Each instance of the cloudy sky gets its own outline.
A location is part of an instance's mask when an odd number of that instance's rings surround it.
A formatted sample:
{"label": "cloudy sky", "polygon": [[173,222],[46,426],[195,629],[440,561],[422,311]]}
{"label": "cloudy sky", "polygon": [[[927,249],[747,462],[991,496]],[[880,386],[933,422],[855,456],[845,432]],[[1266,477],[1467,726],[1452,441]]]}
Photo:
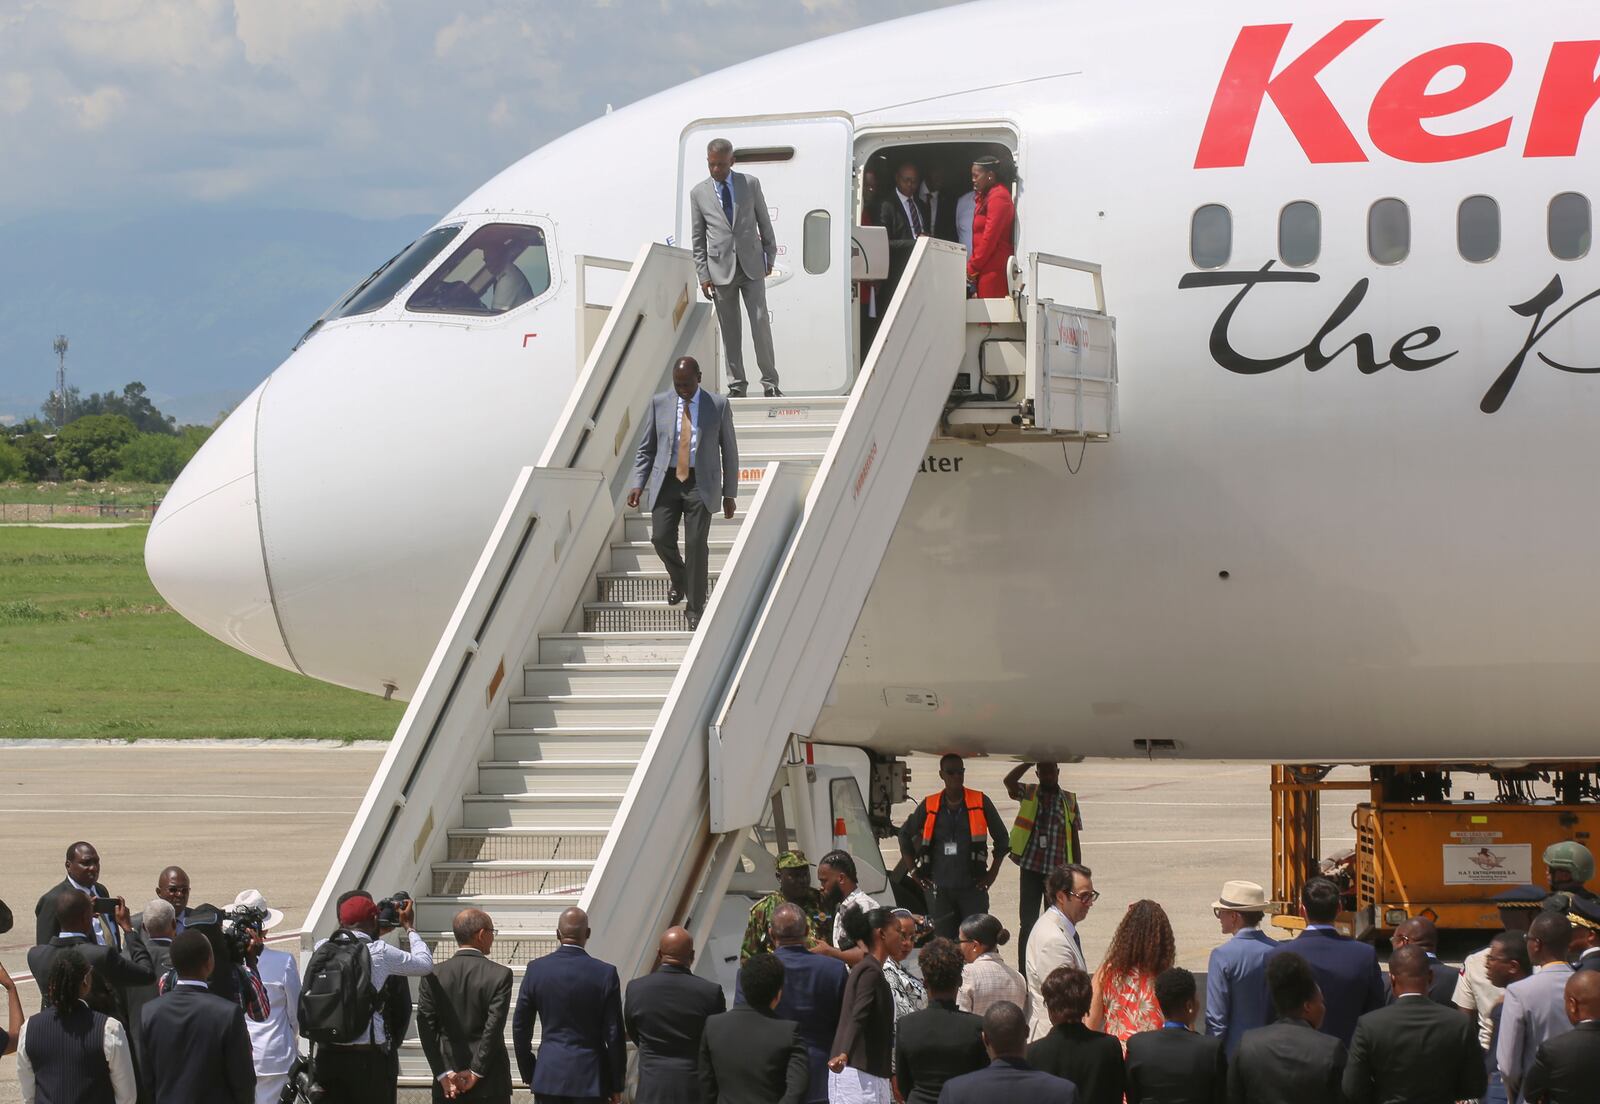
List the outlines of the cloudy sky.
{"label": "cloudy sky", "polygon": [[856,26],[942,5],[939,0],[474,0],[456,4],[431,0],[3,0],[0,4],[0,143],[7,165],[0,177],[0,221],[69,210],[168,211],[192,205],[309,209],[370,217],[439,213],[500,168],[537,145],[605,111],[730,63]]}

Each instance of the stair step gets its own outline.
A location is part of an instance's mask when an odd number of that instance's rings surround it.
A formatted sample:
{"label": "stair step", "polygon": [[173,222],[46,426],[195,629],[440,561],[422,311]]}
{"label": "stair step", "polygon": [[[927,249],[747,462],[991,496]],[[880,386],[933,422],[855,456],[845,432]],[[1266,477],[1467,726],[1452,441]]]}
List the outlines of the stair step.
{"label": "stair step", "polygon": [[479,763],[479,790],[484,794],[536,793],[543,794],[553,787],[563,790],[575,789],[581,791],[604,792],[625,790],[637,767],[638,759],[616,760],[553,759],[549,760],[487,761]]}
{"label": "stair step", "polygon": [[[624,540],[649,542],[652,538],[652,520],[650,515],[631,511],[624,518]],[[710,530],[710,538],[715,539],[733,540],[745,521],[744,515],[737,510],[733,519],[724,518],[720,512],[711,519]],[[683,534],[680,527],[680,548]]]}
{"label": "stair step", "polygon": [[608,831],[615,819],[623,794],[620,789],[615,791],[556,794],[470,794],[463,797],[464,827],[468,829],[505,828],[550,829],[560,827]]}
{"label": "stair step", "polygon": [[508,860],[489,861],[445,862],[433,864],[431,895],[437,897],[526,894],[541,894],[560,891],[587,880],[593,871],[594,860],[553,859],[534,861]]}
{"label": "stair step", "polygon": [[[610,572],[617,573],[661,571],[661,560],[648,540],[613,542],[610,547]],[[733,546],[734,541],[713,539],[708,542],[708,567],[711,573],[720,572],[725,566]]]}
{"label": "stair step", "polygon": [[682,663],[693,635],[688,632],[667,631],[634,633],[620,632],[584,632],[548,635],[540,638],[539,659],[540,664],[583,663],[624,663],[639,662]]}
{"label": "stair step", "polygon": [[565,761],[589,759],[638,760],[642,755],[651,731],[650,726],[620,726],[612,728],[570,729],[565,727],[551,728],[509,728],[497,730],[494,739],[494,757],[501,761]]}
{"label": "stair step", "polygon": [[416,927],[434,930],[449,928],[460,909],[471,907],[488,912],[496,921],[496,927],[554,929],[562,911],[579,903],[583,878],[577,878],[577,884],[567,892],[536,894],[486,894],[418,897],[415,901]]}
{"label": "stair step", "polygon": [[676,663],[564,663],[532,665],[524,668],[524,692],[531,695],[606,692],[619,693],[643,692],[665,694],[676,677],[680,666]]}
{"label": "stair step", "polygon": [[598,856],[607,836],[607,831],[559,825],[540,829],[450,829],[447,834],[449,862],[539,861],[557,859],[593,862]]}
{"label": "stair step", "polygon": [[590,602],[584,604],[584,628],[589,631],[630,631],[689,630],[683,605],[668,607],[664,601],[642,602]]}
{"label": "stair step", "polygon": [[802,420],[754,419],[744,423],[736,422],[737,435],[741,454],[748,447],[774,445],[793,448],[797,450],[813,447],[820,453],[838,428],[838,418],[830,412],[826,420],[820,419],[814,421]]}
{"label": "stair step", "polygon": [[[583,694],[536,696],[513,696],[509,703],[509,728],[528,728],[567,726],[653,726],[666,699],[663,692],[655,694]],[[658,609],[675,614],[682,621],[682,608],[671,608],[660,602]]]}
{"label": "stair step", "polygon": [[[653,571],[611,571],[597,573],[596,600],[603,602],[665,601],[670,587],[670,576],[663,570]],[[721,572],[708,572],[708,594],[714,591]]]}

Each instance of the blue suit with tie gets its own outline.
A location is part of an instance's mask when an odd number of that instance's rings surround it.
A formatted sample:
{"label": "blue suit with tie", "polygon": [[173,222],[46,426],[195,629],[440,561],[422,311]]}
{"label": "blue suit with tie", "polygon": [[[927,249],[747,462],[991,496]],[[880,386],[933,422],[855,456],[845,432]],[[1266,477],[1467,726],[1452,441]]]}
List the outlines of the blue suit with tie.
{"label": "blue suit with tie", "polygon": [[[529,963],[519,992],[513,1016],[513,1047],[522,1079],[540,1099],[596,1100],[623,1091],[626,1060],[619,976],[614,966],[590,957],[580,946],[566,943],[553,952]],[[541,1045],[536,1059],[531,1045],[535,1019],[542,1023]]]}
{"label": "blue suit with tie", "polygon": [[1357,1021],[1361,1015],[1387,1005],[1387,989],[1374,947],[1342,935],[1328,925],[1311,925],[1292,941],[1279,944],[1272,953],[1292,951],[1304,958],[1311,967],[1324,996],[1327,1011],[1320,1031],[1338,1038],[1348,1047],[1353,1037]]}
{"label": "blue suit with tie", "polygon": [[1237,930],[1230,939],[1213,950],[1208,963],[1205,1020],[1206,1035],[1222,1039],[1227,1057],[1231,1060],[1245,1032],[1273,1022],[1275,1018],[1265,978],[1267,960],[1278,943],[1252,926]]}
{"label": "blue suit with tie", "polygon": [[[782,946],[775,952],[785,969],[781,998],[773,1011],[776,1017],[795,1022],[806,1049],[810,1078],[806,1104],[825,1104],[828,1100],[828,1080],[826,1066],[841,1012],[843,993],[848,971],[842,961],[810,952],[800,946]],[[735,1005],[746,1003],[736,981]]]}

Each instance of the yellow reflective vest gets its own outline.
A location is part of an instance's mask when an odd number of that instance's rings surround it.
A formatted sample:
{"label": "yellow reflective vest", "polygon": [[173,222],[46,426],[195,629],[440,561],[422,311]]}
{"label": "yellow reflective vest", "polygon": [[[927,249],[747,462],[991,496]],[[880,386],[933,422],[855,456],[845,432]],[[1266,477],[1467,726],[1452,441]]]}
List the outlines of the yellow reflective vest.
{"label": "yellow reflective vest", "polygon": [[[1039,804],[1038,783],[1023,786],[1023,796],[1009,839],[1011,854],[1019,859],[1023,856],[1033,831]],[[1072,863],[1079,859],[1073,852],[1072,829],[1080,823],[1080,812],[1076,796],[1072,791],[1058,790],[1063,804],[1063,816],[1065,835],[1065,862]]]}

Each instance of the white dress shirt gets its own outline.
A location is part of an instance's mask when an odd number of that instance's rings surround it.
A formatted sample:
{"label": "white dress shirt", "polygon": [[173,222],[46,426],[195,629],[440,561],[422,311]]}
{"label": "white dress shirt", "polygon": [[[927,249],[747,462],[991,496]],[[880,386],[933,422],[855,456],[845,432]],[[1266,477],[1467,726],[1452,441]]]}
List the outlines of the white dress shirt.
{"label": "white dress shirt", "polygon": [[[137,1097],[137,1085],[134,1074],[126,1031],[120,1022],[108,1016],[105,1021],[102,1045],[109,1072],[116,1104],[135,1104]],[[21,1090],[22,1104],[36,1104],[36,1079],[25,1045],[28,1029],[40,1016],[54,1014],[47,1011],[25,1020],[17,1039],[18,1078]]]}
{"label": "white dress shirt", "polygon": [[270,1000],[270,1016],[265,1022],[246,1021],[251,1040],[255,1068],[258,1075],[279,1075],[288,1073],[297,1052],[297,1007],[301,984],[296,958],[288,953],[267,948],[262,950],[257,965],[257,972]]}
{"label": "white dress shirt", "polygon": [[[431,975],[434,966],[430,951],[422,937],[415,930],[408,930],[410,952],[400,949],[382,940],[372,940],[365,932],[355,931],[356,938],[367,944],[371,963],[371,983],[374,989],[380,990],[391,975],[413,977]],[[368,1033],[358,1041],[362,1044],[370,1043],[382,1046],[388,1042],[380,1009],[374,1011]]]}

